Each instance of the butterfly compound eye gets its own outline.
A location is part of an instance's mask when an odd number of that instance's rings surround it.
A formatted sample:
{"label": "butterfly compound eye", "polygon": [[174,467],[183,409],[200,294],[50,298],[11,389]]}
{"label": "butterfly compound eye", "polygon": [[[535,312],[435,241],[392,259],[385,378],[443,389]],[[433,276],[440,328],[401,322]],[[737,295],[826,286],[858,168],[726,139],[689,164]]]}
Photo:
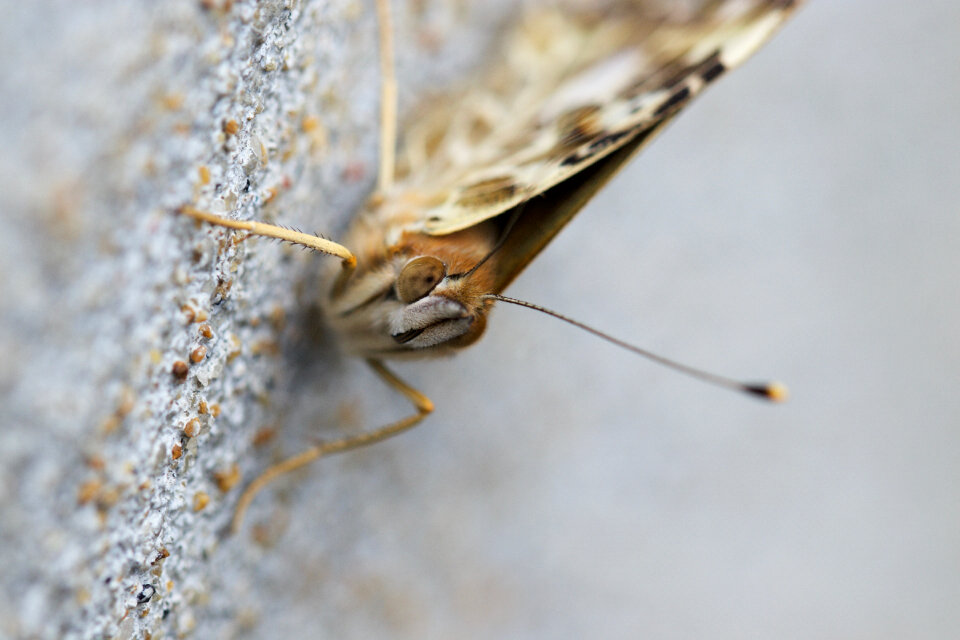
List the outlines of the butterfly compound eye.
{"label": "butterfly compound eye", "polygon": [[404,266],[396,282],[396,290],[398,298],[403,302],[408,304],[420,299],[429,294],[446,275],[446,267],[438,258],[431,256],[422,256],[411,260]]}

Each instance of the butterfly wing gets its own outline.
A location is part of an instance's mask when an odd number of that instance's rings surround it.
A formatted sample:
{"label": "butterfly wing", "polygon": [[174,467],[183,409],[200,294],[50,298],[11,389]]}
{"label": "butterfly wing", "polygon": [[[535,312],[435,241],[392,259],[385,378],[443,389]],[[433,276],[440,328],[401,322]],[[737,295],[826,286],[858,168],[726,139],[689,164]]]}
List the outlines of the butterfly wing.
{"label": "butterfly wing", "polygon": [[750,57],[776,30],[800,2],[785,0],[727,0],[707,2],[686,11],[663,12],[651,1],[636,2],[597,14],[572,16],[556,10],[529,15],[505,45],[502,62],[493,66],[487,78],[455,99],[444,100],[410,127],[401,155],[399,188],[417,193],[423,209],[406,229],[441,236],[471,227],[526,202],[516,234],[524,236],[523,227],[533,225],[526,233],[536,235],[514,251],[524,251],[503,280],[504,286],[632,155],[713,80]]}
{"label": "butterfly wing", "polygon": [[601,159],[587,166],[583,170],[536,197],[524,203],[522,212],[497,254],[492,292],[501,293],[595,194],[648,142],[669,122],[670,118],[666,118],[639,134]]}

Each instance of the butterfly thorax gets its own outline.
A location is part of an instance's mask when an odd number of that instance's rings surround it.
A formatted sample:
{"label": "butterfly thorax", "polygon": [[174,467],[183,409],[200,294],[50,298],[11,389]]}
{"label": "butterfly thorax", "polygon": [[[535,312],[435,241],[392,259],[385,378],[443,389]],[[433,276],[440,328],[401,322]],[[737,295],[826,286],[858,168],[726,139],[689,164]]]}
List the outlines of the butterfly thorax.
{"label": "butterfly thorax", "polygon": [[366,357],[381,358],[413,358],[446,355],[477,341],[485,330],[487,313],[492,303],[483,296],[492,292],[495,257],[473,270],[492,250],[496,241],[496,224],[482,224],[446,236],[433,236],[409,229],[421,216],[401,205],[403,198],[386,201],[374,198],[348,231],[346,241],[356,248],[357,268],[332,287],[326,310],[327,319],[347,352]]}

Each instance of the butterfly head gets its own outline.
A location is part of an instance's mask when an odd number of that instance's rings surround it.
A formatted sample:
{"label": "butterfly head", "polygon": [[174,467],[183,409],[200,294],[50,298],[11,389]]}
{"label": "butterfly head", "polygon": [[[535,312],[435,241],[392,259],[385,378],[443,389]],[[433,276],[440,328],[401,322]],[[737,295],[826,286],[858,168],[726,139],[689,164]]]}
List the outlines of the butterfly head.
{"label": "butterfly head", "polygon": [[328,313],[329,320],[347,350],[362,356],[378,358],[426,357],[447,354],[476,342],[485,330],[487,312],[493,303],[484,296],[492,292],[491,265],[486,264],[484,250],[490,248],[485,236],[474,229],[438,239],[427,236],[406,239],[401,248],[387,259],[367,269],[361,268],[332,298]]}
{"label": "butterfly head", "polygon": [[477,295],[477,288],[467,273],[449,274],[446,265],[440,258],[430,255],[422,255],[408,260],[402,267],[393,286],[397,299],[402,305],[390,315],[390,336],[395,344],[410,350],[459,348],[473,343],[480,337],[486,325],[485,312],[487,303]]}

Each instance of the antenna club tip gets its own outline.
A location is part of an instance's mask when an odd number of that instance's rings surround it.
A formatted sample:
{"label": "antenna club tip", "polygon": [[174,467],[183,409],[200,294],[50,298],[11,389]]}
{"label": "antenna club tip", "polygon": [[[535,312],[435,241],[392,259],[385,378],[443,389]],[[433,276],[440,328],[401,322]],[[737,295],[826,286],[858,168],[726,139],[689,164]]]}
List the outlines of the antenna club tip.
{"label": "antenna club tip", "polygon": [[742,387],[746,392],[776,403],[785,402],[789,397],[789,391],[785,384],[778,382],[769,382],[771,383],[748,384]]}
{"label": "antenna club tip", "polygon": [[790,395],[788,387],[781,382],[775,381],[769,385],[769,391],[768,395],[773,402],[784,402],[788,400]]}
{"label": "antenna club tip", "polygon": [[777,382],[769,382],[771,383],[754,384],[745,386],[748,392],[764,398],[770,401],[778,403],[784,402],[789,399],[789,390],[783,383]]}

